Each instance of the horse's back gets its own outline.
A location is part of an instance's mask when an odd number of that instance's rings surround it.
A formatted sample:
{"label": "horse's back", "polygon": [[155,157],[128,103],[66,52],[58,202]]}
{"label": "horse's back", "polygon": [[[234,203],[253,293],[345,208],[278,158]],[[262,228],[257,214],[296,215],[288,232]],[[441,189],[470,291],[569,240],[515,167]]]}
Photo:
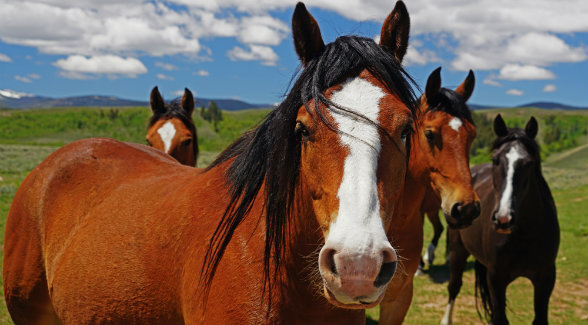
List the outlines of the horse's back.
{"label": "horse's back", "polygon": [[[48,311],[47,315],[55,317],[52,306],[62,320],[80,323],[101,322],[148,322],[153,321],[171,323],[181,322],[174,295],[178,285],[171,283],[155,283],[154,278],[163,282],[182,277],[180,271],[166,267],[173,264],[169,259],[174,254],[149,254],[150,250],[178,250],[178,242],[170,239],[158,218],[165,219],[170,216],[161,216],[161,210],[149,211],[147,202],[164,198],[181,184],[186,175],[197,173],[195,169],[182,166],[172,158],[151,148],[107,139],[89,139],[72,143],[53,153],[27,176],[16,195],[9,213],[6,228],[4,272],[5,295],[12,317],[27,305],[40,304]],[[26,323],[38,321],[31,318],[21,318]],[[165,274],[166,278],[156,277],[158,272]],[[129,319],[129,311],[136,316]],[[48,316],[38,322],[47,321]],[[169,176],[173,181],[165,181]]]}

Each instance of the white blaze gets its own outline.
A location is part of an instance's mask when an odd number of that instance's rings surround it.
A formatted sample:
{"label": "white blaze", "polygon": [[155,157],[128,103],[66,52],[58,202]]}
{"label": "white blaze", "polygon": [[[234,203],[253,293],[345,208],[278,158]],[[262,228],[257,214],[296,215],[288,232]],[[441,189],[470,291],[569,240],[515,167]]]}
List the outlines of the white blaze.
{"label": "white blaze", "polygon": [[457,132],[462,125],[463,124],[460,118],[454,117],[451,121],[450,119],[449,125],[451,128]]}
{"label": "white blaze", "polygon": [[176,130],[172,122],[171,121],[167,121],[162,127],[157,130],[157,132],[160,136],[162,141],[164,144],[164,152],[169,154],[169,150],[171,146],[171,144],[176,132]]}
{"label": "white blaze", "polygon": [[[344,162],[343,178],[338,191],[339,205],[338,215],[334,223],[330,227],[329,235],[326,241],[343,250],[349,249],[361,254],[369,254],[386,247],[391,247],[386,236],[380,216],[380,208],[377,184],[377,174],[378,160],[381,147],[379,132],[376,126],[362,119],[344,112],[340,113],[334,107],[331,112],[340,132],[340,141],[350,151]],[[358,77],[342,83],[342,89],[332,95],[331,100],[341,106],[352,111],[360,114],[372,121],[378,122],[380,100],[386,95],[381,89],[364,79]]]}
{"label": "white blaze", "polygon": [[498,212],[498,216],[507,216],[509,221],[511,218],[510,213],[513,191],[514,166],[517,160],[523,157],[518,150],[518,146],[512,146],[509,151],[505,156],[507,159],[507,166],[506,185],[501,197]]}

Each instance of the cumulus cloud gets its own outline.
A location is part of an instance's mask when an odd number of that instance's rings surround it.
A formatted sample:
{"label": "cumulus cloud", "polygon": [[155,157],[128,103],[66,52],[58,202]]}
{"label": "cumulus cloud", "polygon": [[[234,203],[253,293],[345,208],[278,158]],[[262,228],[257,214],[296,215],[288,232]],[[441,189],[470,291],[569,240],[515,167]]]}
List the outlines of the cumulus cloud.
{"label": "cumulus cloud", "polygon": [[488,78],[487,78],[483,80],[483,84],[489,85],[497,87],[502,87],[502,84],[493,79],[496,78],[493,76]]}
{"label": "cumulus cloud", "polygon": [[240,60],[247,61],[251,61],[253,60],[262,61],[262,65],[275,66],[278,59],[278,55],[274,52],[272,48],[268,46],[251,45],[248,50],[242,48],[237,46],[232,49],[228,53],[229,58],[234,61]]}
{"label": "cumulus cloud", "polygon": [[0,53],[0,62],[12,62],[12,59],[8,56],[2,53]]}
{"label": "cumulus cloud", "polygon": [[175,66],[175,65],[167,63],[161,62],[157,62],[156,61],[155,66],[167,71],[171,71],[179,69]]}
{"label": "cumulus cloud", "polygon": [[509,80],[513,81],[522,80],[536,80],[555,79],[555,75],[550,71],[546,69],[539,67],[531,65],[508,64],[501,68],[497,77],[499,79]]}
{"label": "cumulus cloud", "polygon": [[196,72],[193,74],[203,77],[209,76],[209,71],[204,70],[200,70]]}
{"label": "cumulus cloud", "polygon": [[96,56],[87,57],[79,55],[73,55],[63,59],[54,62],[55,66],[60,68],[65,71],[73,73],[72,77],[78,74],[105,74],[113,76],[117,76],[120,75],[128,77],[136,77],[137,75],[146,73],[147,69],[142,62],[135,58],[130,57],[126,58],[112,55]]}
{"label": "cumulus cloud", "polygon": [[20,81],[26,83],[31,83],[32,81],[31,79],[24,76],[16,75],[14,77],[15,80]]}
{"label": "cumulus cloud", "polygon": [[173,80],[175,79],[171,76],[169,76],[162,74],[158,74],[155,76],[159,79],[164,80]]}
{"label": "cumulus cloud", "polygon": [[554,92],[558,89],[557,88],[554,84],[546,84],[543,89],[543,92],[549,93],[550,92]]}
{"label": "cumulus cloud", "polygon": [[506,94],[516,96],[521,96],[525,93],[521,90],[517,89],[510,89],[506,91]]}

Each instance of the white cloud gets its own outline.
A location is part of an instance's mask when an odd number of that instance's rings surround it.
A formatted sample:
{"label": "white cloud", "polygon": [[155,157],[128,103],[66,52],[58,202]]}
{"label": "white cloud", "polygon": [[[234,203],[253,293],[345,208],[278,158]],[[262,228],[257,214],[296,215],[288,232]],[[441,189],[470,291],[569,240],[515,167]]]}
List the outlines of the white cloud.
{"label": "white cloud", "polygon": [[209,76],[209,71],[204,70],[200,70],[196,72],[193,74],[203,77]]}
{"label": "white cloud", "polygon": [[54,62],[55,66],[69,72],[85,74],[105,74],[113,76],[120,75],[131,77],[136,77],[137,75],[146,73],[147,69],[141,61],[130,57],[126,58],[110,55],[86,57],[79,55],[73,55],[63,59]]}
{"label": "white cloud", "polygon": [[521,96],[525,93],[521,90],[517,89],[510,89],[506,91],[506,94],[516,96]]}
{"label": "white cloud", "polygon": [[515,81],[520,80],[538,80],[555,79],[555,75],[550,71],[546,69],[539,67],[531,65],[508,64],[501,68],[497,77],[499,79]]}
{"label": "white cloud", "polygon": [[155,66],[167,71],[171,71],[179,69],[175,65],[167,63],[161,62],[157,62],[156,61]]}
{"label": "white cloud", "polygon": [[175,79],[171,76],[169,76],[162,74],[158,74],[155,76],[159,79],[164,80],[173,80]]}
{"label": "white cloud", "polygon": [[8,56],[2,53],[0,53],[0,62],[12,62],[12,59]]}
{"label": "white cloud", "polygon": [[262,64],[270,66],[276,65],[276,61],[278,60],[278,56],[271,47],[266,46],[254,45],[249,46],[249,51],[237,46],[228,52],[228,55],[231,60],[236,61],[241,60],[246,61],[250,61],[254,60],[258,61],[262,61]]}
{"label": "white cloud", "polygon": [[28,76],[30,79],[34,79],[36,80],[41,78],[41,76],[37,74],[28,74]]}
{"label": "white cloud", "polygon": [[289,27],[283,22],[275,18],[268,16],[259,16],[255,17],[246,17],[242,19],[240,29],[237,37],[240,42],[247,44],[253,44],[270,45],[275,46],[280,44],[282,40],[286,37],[289,31]]}
{"label": "white cloud", "polygon": [[428,63],[437,62],[443,61],[431,50],[426,49],[422,49],[422,42],[415,40],[410,45],[407,50],[406,56],[403,61],[405,65],[409,66],[412,65],[424,65]]}
{"label": "white cloud", "polygon": [[26,83],[30,83],[33,81],[29,78],[24,76],[16,75],[14,77],[15,80],[20,81]]}
{"label": "white cloud", "polygon": [[546,93],[550,92],[554,92],[558,89],[557,88],[554,84],[546,84],[543,89],[543,92],[547,92]]}
{"label": "white cloud", "polygon": [[502,87],[502,84],[501,84],[492,78],[495,78],[495,76],[491,76],[483,80],[483,84],[485,84],[497,87]]}

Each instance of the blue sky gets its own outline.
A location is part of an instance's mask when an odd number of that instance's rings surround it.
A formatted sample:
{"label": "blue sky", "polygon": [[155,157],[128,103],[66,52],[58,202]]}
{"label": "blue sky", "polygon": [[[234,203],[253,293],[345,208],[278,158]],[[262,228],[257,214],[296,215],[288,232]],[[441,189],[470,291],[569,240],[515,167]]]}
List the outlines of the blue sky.
{"label": "blue sky", "polygon": [[[241,99],[253,103],[272,103],[280,101],[299,65],[292,43],[290,21],[295,2],[274,0],[170,0],[166,1],[118,0],[1,0],[0,5],[0,89],[52,97],[87,95],[111,95],[130,99],[147,100],[150,90],[157,84],[166,98],[171,99],[188,86],[197,97]],[[437,66],[442,66],[443,87],[454,88],[462,82],[470,68],[475,71],[476,87],[470,102],[483,105],[513,106],[534,101],[552,101],[583,107],[588,106],[588,3],[582,0],[557,1],[543,0],[498,1],[487,0],[465,2],[458,0],[434,1],[406,0],[411,20],[410,49],[403,63],[423,90],[428,76]],[[340,35],[355,34],[377,39],[382,22],[394,6],[394,1],[319,0],[304,2],[320,24],[324,41],[330,42]]]}

